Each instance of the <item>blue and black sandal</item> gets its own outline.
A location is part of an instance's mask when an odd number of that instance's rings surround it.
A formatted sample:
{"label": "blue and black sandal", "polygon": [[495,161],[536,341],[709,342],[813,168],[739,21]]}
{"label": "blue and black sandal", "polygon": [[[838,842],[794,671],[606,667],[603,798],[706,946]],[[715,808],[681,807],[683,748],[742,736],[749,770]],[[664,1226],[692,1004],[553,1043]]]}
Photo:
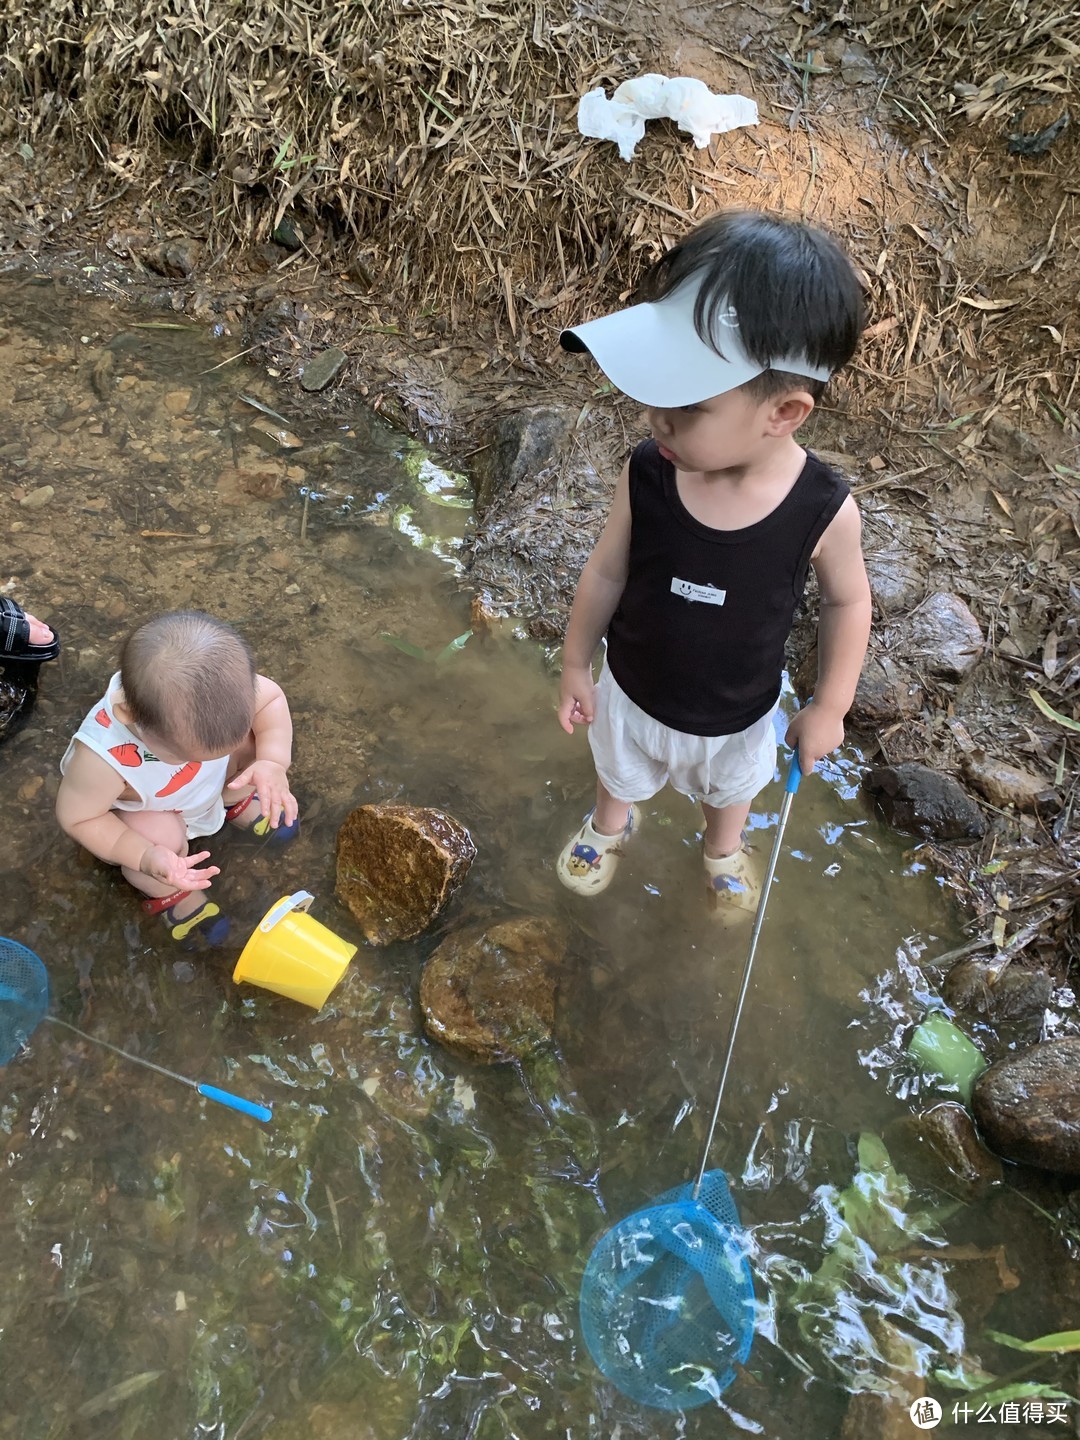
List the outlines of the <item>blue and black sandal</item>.
{"label": "blue and black sandal", "polygon": [[221,945],[227,940],[230,930],[230,919],[220,911],[220,907],[208,899],[193,912],[181,918],[174,916],[174,907],[194,892],[180,891],[165,897],[151,897],[141,902],[142,911],[149,915],[160,915],[171,933],[172,939],[182,944],[186,950],[203,946],[214,947]]}

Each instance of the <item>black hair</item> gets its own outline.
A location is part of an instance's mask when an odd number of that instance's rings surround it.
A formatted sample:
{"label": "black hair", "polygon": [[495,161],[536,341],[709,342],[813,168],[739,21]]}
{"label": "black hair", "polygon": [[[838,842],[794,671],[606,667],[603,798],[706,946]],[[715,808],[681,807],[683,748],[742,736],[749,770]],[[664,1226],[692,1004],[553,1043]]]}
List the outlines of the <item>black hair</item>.
{"label": "black hair", "polygon": [[[751,211],[722,211],[703,222],[649,268],[638,287],[637,301],[660,301],[698,271],[705,271],[695,303],[694,322],[700,339],[720,354],[718,317],[731,308],[738,318],[740,341],[749,358],[764,366],[776,358],[803,356],[814,366],[836,372],[851,359],[866,321],[862,286],[850,260],[832,236],[802,222]],[[791,388],[803,388],[819,399],[826,382],[767,369],[743,388],[764,398]]]}
{"label": "black hair", "polygon": [[256,672],[253,656],[246,642],[227,623],[200,611],[180,611],[162,614],[136,628],[124,641],[120,657],[121,688],[134,722],[143,731],[182,748],[191,742],[212,755],[225,755],[238,748],[250,730],[254,712]]}

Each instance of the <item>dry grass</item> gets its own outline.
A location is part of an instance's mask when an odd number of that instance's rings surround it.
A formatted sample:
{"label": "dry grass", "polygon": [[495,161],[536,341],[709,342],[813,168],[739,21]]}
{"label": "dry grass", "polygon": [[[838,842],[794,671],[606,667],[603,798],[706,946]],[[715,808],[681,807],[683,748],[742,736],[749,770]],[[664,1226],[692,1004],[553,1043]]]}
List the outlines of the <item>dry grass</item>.
{"label": "dry grass", "polygon": [[[438,313],[457,336],[484,317],[484,340],[520,366],[542,367],[559,324],[618,301],[644,265],[696,220],[721,205],[767,206],[802,213],[840,233],[866,272],[874,321],[848,387],[858,406],[883,404],[906,424],[973,413],[978,427],[948,452],[963,462],[1002,409],[1021,410],[1074,427],[1080,348],[1062,301],[1078,188],[1063,181],[1051,223],[1034,218],[1030,246],[1003,266],[967,253],[976,193],[898,146],[818,114],[808,68],[774,88],[767,67],[771,36],[753,68],[732,55],[727,88],[748,88],[762,101],[766,124],[720,138],[703,153],[670,130],[653,127],[631,169],[609,145],[581,139],[574,124],[577,98],[594,85],[613,86],[644,67],[631,36],[605,16],[601,0],[249,0],[167,0],[149,14],[137,0],[108,0],[88,23],[80,0],[47,0],[33,9],[0,0],[0,44],[9,61],[0,88],[9,127],[38,148],[76,147],[128,197],[210,243],[212,253],[265,240],[287,219],[310,256],[399,314]],[[864,37],[894,68],[887,83],[909,112],[940,133],[953,113],[996,120],[1025,95],[1057,96],[1070,86],[1080,45],[1080,11],[967,0],[951,8],[919,0],[861,16]],[[1008,185],[1038,185],[1039,168],[1017,161]],[[962,100],[953,92],[959,75],[978,92]]]}
{"label": "dry grass", "polygon": [[991,124],[1009,121],[1023,107],[1047,102],[1062,107],[1077,100],[1080,72],[1080,10],[1059,0],[912,0],[885,5],[859,0],[854,9],[855,25],[881,65],[891,71],[890,86],[903,93],[911,118],[943,135],[956,120]]}

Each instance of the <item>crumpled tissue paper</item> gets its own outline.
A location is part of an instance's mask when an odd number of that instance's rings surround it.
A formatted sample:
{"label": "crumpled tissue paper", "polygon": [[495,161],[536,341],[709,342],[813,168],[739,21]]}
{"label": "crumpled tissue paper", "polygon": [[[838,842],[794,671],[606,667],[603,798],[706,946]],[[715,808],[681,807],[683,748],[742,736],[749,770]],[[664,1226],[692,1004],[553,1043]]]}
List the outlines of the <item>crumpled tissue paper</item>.
{"label": "crumpled tissue paper", "polygon": [[680,129],[689,133],[698,148],[706,148],[712,135],[744,126],[758,124],[757,102],[737,94],[713,94],[702,80],[689,77],[667,77],[657,74],[648,74],[619,84],[609,101],[602,86],[581,97],[578,110],[578,130],[586,137],[612,141],[618,145],[620,156],[626,162],[633,158],[637,144],[644,136],[646,119],[669,118],[676,121]]}

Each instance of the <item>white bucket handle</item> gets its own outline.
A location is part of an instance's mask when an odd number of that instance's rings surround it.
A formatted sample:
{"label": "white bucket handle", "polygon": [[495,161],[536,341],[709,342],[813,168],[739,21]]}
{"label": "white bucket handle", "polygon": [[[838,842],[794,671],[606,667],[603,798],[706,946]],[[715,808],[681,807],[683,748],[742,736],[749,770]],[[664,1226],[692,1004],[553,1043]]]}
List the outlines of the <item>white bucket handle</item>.
{"label": "white bucket handle", "polygon": [[296,911],[306,912],[315,898],[312,893],[301,890],[280,901],[265,915],[258,928],[261,932],[268,933],[286,914]]}

